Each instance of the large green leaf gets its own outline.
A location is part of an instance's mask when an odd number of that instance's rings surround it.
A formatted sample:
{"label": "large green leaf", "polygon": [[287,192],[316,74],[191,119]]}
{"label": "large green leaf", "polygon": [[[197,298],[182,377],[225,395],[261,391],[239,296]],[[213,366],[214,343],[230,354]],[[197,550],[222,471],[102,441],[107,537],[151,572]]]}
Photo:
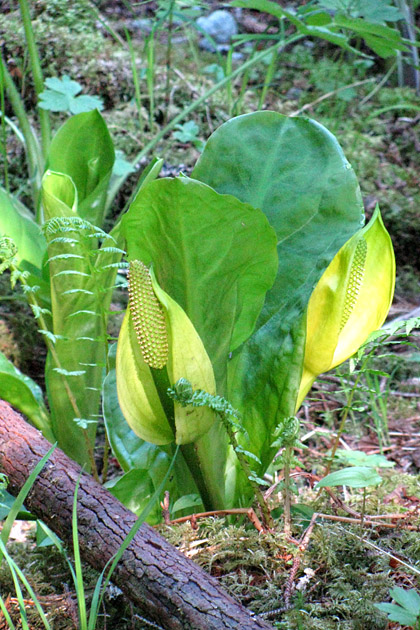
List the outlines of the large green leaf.
{"label": "large green leaf", "polygon": [[209,139],[192,175],[221,193],[231,194],[243,201],[263,210],[276,232],[279,263],[277,278],[267,297],[254,334],[233,356],[229,369],[229,399],[242,413],[243,421],[250,436],[249,450],[253,450],[267,467],[273,453],[271,446],[273,430],[281,420],[293,415],[301,374],[305,340],[305,310],[314,286],[334,255],[363,223],[363,206],[356,178],[334,136],[316,122],[305,118],[288,118],[274,112],[258,112],[236,118],[221,126]]}
{"label": "large green leaf", "polygon": [[46,438],[53,443],[54,437],[52,430],[50,418],[44,403],[42,390],[32,379],[22,373],[10,362],[4,354],[0,352],[0,398],[10,403],[25,415],[35,427],[41,430]]}
{"label": "large green leaf", "polygon": [[[168,467],[165,462],[154,461],[150,469],[145,468],[132,470],[126,473],[122,477],[113,480],[107,484],[108,490],[131,511],[139,515],[147,505],[159,484],[163,479],[167,471]],[[156,502],[147,520],[151,524],[158,524],[161,520],[161,508]]]}
{"label": "large green leaf", "polygon": [[68,119],[55,135],[51,143],[47,163],[50,170],[62,173],[71,177],[77,189],[79,206],[78,211],[80,216],[88,220],[95,225],[102,226],[107,190],[115,158],[113,143],[104,120],[98,111],[94,111],[78,114]]}
{"label": "large green leaf", "polygon": [[147,184],[133,203],[123,221],[123,227],[130,259],[141,259],[147,266],[152,263],[160,286],[184,309],[200,336],[213,364],[219,391],[224,389],[226,373],[226,363],[229,353],[251,335],[262,306],[266,292],[272,285],[277,269],[276,238],[263,213],[231,196],[220,195],[204,184],[185,178],[173,180],[163,179]]}
{"label": "large green leaf", "polygon": [[342,33],[338,33],[322,26],[311,25],[301,20],[296,14],[289,10],[283,8],[277,3],[270,0],[233,0],[232,6],[255,10],[268,13],[276,17],[280,20],[287,19],[294,25],[299,32],[305,35],[314,37],[328,41],[336,45],[359,55],[362,54],[348,43],[348,37]]}
{"label": "large green leaf", "polygon": [[370,467],[356,466],[351,466],[331,473],[322,479],[316,484],[315,488],[332,487],[344,485],[354,488],[365,488],[371,486],[375,486],[381,483],[382,479],[374,469]]}
{"label": "large green leaf", "polygon": [[28,210],[16,199],[6,191],[0,187],[0,235],[11,237],[17,248],[17,259],[22,269],[27,270],[39,276],[42,276],[42,269],[43,261],[46,251],[46,242],[39,227],[32,218]]}

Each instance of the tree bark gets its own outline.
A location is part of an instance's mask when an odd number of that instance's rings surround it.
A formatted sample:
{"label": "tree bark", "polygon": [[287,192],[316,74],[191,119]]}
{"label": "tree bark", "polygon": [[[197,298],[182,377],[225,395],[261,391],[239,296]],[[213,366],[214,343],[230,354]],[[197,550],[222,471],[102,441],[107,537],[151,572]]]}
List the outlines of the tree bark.
{"label": "tree bark", "polygon": [[[112,581],[119,586],[131,601],[140,607],[144,615],[168,630],[266,630],[272,627],[265,622],[253,616],[242,606],[224,592],[217,581],[179,552],[149,526],[144,523],[124,553],[113,574]],[[72,534],[71,527],[72,505],[76,483],[81,473],[78,495],[78,531],[81,557],[99,572],[117,551],[136,520],[136,516],[125,507],[89,475],[57,448],[39,474],[25,501],[26,508],[43,521],[67,544],[71,546]],[[0,470],[8,476],[8,491],[16,496],[33,469],[51,446],[44,438],[4,401],[0,401]]]}

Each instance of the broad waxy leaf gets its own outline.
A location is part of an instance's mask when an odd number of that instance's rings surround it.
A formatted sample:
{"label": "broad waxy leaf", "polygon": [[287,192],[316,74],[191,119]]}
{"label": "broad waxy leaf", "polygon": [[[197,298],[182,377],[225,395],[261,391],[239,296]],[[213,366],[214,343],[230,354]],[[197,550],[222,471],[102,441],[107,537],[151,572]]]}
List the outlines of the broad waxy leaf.
{"label": "broad waxy leaf", "polygon": [[[138,468],[131,470],[118,479],[114,479],[110,483],[106,484],[107,489],[130,510],[138,516],[147,505],[155,491],[166,474],[168,467],[166,460],[167,456],[165,453],[161,452],[149,468]],[[162,510],[158,502],[156,502],[147,520],[151,524],[156,524],[161,522],[161,518]],[[164,460],[159,461],[159,455],[163,456]]]}
{"label": "broad waxy leaf", "polygon": [[265,293],[272,285],[278,265],[274,232],[261,212],[231,196],[221,195],[202,183],[185,178],[163,179],[147,184],[134,201],[122,222],[130,260],[139,259],[148,266],[152,263],[159,284],[180,306],[188,316],[201,339],[212,362],[219,391],[223,392],[226,382],[226,362],[230,351],[237,347],[251,334],[264,300]]}
{"label": "broad waxy leaf", "polygon": [[105,123],[99,112],[95,110],[90,112],[78,114],[68,119],[56,133],[51,143],[47,163],[50,170],[68,175],[73,181],[76,187],[78,195],[78,210],[79,216],[88,220],[94,225],[101,227],[102,222],[108,184],[111,176],[115,155],[112,141]]}
{"label": "broad waxy leaf", "polygon": [[[281,419],[293,416],[300,382],[305,342],[305,312],[309,298],[318,279],[342,245],[359,229],[363,221],[363,206],[356,178],[334,136],[316,122],[303,118],[288,118],[275,112],[258,112],[233,119],[221,126],[210,138],[193,172],[193,177],[206,183],[220,193],[229,193],[263,211],[276,232],[279,263],[276,281],[267,295],[264,307],[253,334],[234,355],[230,363],[228,399],[241,413],[250,438],[249,448],[262,459],[264,469],[272,459],[272,432]],[[235,467],[232,462],[230,489],[235,497]],[[215,452],[221,447],[214,445]]]}
{"label": "broad waxy leaf", "polygon": [[10,403],[25,415],[35,427],[42,431],[45,437],[51,442],[55,441],[51,426],[50,418],[44,403],[42,391],[38,385],[30,378],[22,373],[10,362],[4,354],[0,352],[0,398]]}
{"label": "broad waxy leaf", "polygon": [[319,281],[309,301],[307,319],[307,333],[303,375],[297,403],[298,408],[318,375],[331,369],[342,363],[356,352],[372,332],[383,324],[392,302],[395,282],[395,261],[391,239],[383,224],[378,207],[369,224],[353,236],[338,252]]}
{"label": "broad waxy leaf", "polygon": [[382,479],[374,469],[370,467],[362,467],[352,466],[331,473],[318,482],[314,488],[331,487],[345,485],[354,488],[365,488],[371,486],[375,486],[381,483]]}

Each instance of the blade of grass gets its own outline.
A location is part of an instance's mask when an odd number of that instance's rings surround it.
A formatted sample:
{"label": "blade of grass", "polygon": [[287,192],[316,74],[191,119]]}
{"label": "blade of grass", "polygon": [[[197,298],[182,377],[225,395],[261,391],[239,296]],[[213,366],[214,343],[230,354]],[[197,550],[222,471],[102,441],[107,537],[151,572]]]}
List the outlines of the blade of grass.
{"label": "blade of grass", "polygon": [[12,620],[8,611],[6,607],[3,599],[0,594],[0,609],[7,623],[7,628],[10,630],[16,630],[16,628],[12,621]]}
{"label": "blade of grass", "polygon": [[[20,614],[20,623],[22,630],[30,630],[27,619],[24,600],[23,595],[15,569],[11,560],[10,556],[8,556],[8,559],[6,558],[12,577],[14,583],[15,591],[18,602]],[[5,550],[4,544],[3,543],[1,550],[2,556]]]}
{"label": "blade of grass", "polygon": [[147,60],[146,79],[147,88],[149,103],[149,122],[150,130],[153,131],[154,109],[154,88],[155,66],[154,43],[154,31],[153,29],[146,41],[146,56]]}
{"label": "blade of grass", "polygon": [[[37,464],[31,474],[26,481],[15,500],[11,509],[4,523],[0,538],[2,542],[6,545],[8,540],[13,523],[23,504],[36,478],[52,454],[56,447],[55,443],[42,459]],[[0,562],[2,557],[0,553]]]}
{"label": "blade of grass", "polygon": [[[127,535],[115,556],[108,561],[97,581],[93,595],[90,613],[88,630],[95,630],[97,615],[105,593],[106,588],[110,581],[113,573],[124,552],[151,511],[155,503],[158,499],[171,473],[179,451],[179,445],[178,445],[164,478],[156,490],[132,527],[128,535]],[[104,581],[105,571],[110,567]]]}
{"label": "blade of grass", "polygon": [[51,627],[45,614],[40,603],[39,602],[35,593],[24,574],[13,559],[8,553],[4,544],[0,539],[0,549],[4,556],[10,568],[14,567],[13,568],[19,578],[27,591],[33,602],[40,616],[46,630],[51,630]]}
{"label": "blade of grass", "polygon": [[140,133],[143,133],[143,123],[141,101],[141,95],[140,84],[136,64],[135,54],[130,36],[126,28],[125,31],[125,35],[128,45],[130,54],[131,62],[131,66],[134,86],[135,92],[135,100],[138,112],[139,126]]}
{"label": "blade of grass", "polygon": [[87,614],[84,587],[83,572],[80,554],[80,550],[77,523],[77,498],[81,473],[80,474],[76,483],[73,500],[72,523],[72,530],[73,550],[75,565],[75,571],[76,579],[75,584],[78,606],[80,630],[87,630]]}
{"label": "blade of grass", "polygon": [[[38,52],[33,32],[29,8],[28,0],[19,0],[20,11],[25,33],[25,38],[28,49],[35,88],[37,96],[44,90],[44,81]],[[39,117],[41,129],[43,156],[46,159],[51,137],[50,118],[47,110],[39,110]]]}
{"label": "blade of grass", "polygon": [[[196,109],[211,96],[234,78],[249,68],[257,63],[268,54],[278,48],[284,49],[284,47],[288,45],[304,38],[305,36],[301,34],[296,34],[291,36],[282,44],[277,43],[254,56],[232,72],[231,75],[225,77],[213,86],[176,116],[151,139],[145,146],[135,157],[132,162],[133,167],[152,151],[155,147],[165,136],[170,131]],[[128,176],[127,173],[116,180],[109,192],[107,200],[105,212],[108,211],[116,195]]]}
{"label": "blade of grass", "polygon": [[76,575],[72,564],[67,553],[65,548],[62,543],[60,539],[46,524],[41,521],[36,521],[45,533],[52,541],[55,546],[65,559],[71,573],[74,584],[76,584]]}

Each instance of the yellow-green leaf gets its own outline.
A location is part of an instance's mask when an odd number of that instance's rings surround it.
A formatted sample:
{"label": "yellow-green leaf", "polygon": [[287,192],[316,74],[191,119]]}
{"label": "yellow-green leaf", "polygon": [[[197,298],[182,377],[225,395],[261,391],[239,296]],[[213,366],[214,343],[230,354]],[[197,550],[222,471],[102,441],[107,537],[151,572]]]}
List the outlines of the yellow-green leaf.
{"label": "yellow-green leaf", "polygon": [[42,179],[42,198],[45,214],[45,220],[58,216],[78,216],[77,207],[78,206],[77,191],[76,187],[71,177],[65,174],[47,170]]}
{"label": "yellow-green leaf", "polygon": [[320,279],[309,300],[307,316],[307,334],[303,374],[297,404],[298,408],[318,375],[331,369],[342,363],[354,354],[372,332],[383,324],[392,302],[395,282],[395,260],[391,239],[383,224],[379,208],[377,208],[369,224],[354,235],[338,252]]}
{"label": "yellow-green leaf", "polygon": [[[189,318],[179,304],[170,297],[164,290],[160,288],[152,272],[151,273],[153,288],[164,309],[167,323],[169,354],[167,368],[169,379],[172,385],[182,378],[186,378],[191,384],[194,390],[201,389],[213,395],[216,394],[216,384],[212,365],[201,339]],[[185,444],[194,442],[209,430],[215,419],[214,412],[206,407],[195,407],[189,406],[183,407],[175,401],[176,444]]]}
{"label": "yellow-green leaf", "polygon": [[130,308],[127,309],[119,335],[117,350],[116,364],[118,401],[127,422],[136,435],[149,442],[160,445],[169,443],[174,441],[174,436],[160,401],[150,368],[144,360],[131,319]]}

